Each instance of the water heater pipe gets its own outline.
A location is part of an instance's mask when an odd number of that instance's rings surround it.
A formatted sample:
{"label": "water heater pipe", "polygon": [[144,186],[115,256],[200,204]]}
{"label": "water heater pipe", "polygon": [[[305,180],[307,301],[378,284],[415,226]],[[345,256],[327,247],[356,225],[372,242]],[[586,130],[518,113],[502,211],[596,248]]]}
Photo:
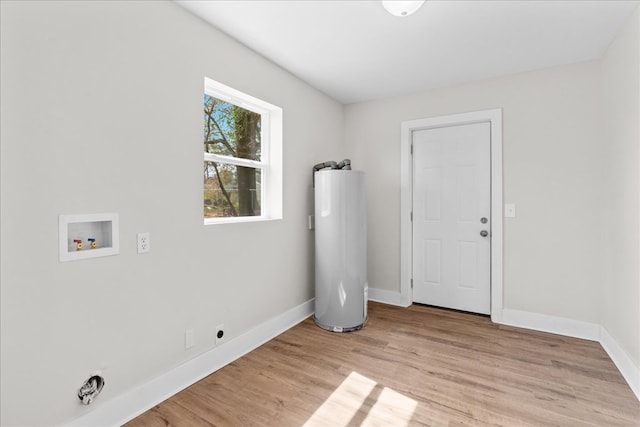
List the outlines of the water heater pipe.
{"label": "water heater pipe", "polygon": [[333,170],[351,170],[351,159],[344,159],[338,163],[334,161],[328,161],[314,165],[313,170],[313,187],[315,187],[315,172],[326,168],[330,168]]}

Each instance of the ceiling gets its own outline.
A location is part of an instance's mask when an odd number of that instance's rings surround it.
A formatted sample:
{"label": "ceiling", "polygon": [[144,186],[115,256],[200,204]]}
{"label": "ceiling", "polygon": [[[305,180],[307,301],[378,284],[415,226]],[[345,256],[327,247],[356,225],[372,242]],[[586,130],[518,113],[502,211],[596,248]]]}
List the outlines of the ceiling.
{"label": "ceiling", "polygon": [[345,104],[389,97],[493,77],[600,58],[620,28],[640,1],[543,1],[510,0],[506,1],[444,1],[428,0],[417,13],[407,17],[395,17],[386,12],[378,1],[293,1],[200,1],[178,0],[179,4],[255,51],[337,100]]}

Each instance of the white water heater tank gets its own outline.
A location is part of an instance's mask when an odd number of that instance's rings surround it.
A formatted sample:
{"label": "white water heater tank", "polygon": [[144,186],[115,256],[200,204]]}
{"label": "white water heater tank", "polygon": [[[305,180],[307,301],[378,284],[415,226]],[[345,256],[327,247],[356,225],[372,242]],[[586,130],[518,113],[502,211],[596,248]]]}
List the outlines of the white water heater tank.
{"label": "white water heater tank", "polygon": [[367,319],[368,284],[367,280],[366,221],[366,190],[365,173],[361,171],[334,169],[317,170],[314,174],[315,188],[315,322],[319,327],[335,332],[346,332],[362,328]]}

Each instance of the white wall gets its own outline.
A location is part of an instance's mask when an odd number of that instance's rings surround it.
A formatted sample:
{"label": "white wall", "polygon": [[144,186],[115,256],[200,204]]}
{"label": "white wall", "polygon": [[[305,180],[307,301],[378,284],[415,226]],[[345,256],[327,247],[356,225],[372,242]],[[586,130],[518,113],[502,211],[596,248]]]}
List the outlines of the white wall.
{"label": "white wall", "polygon": [[[1,425],[47,425],[61,423],[95,407],[81,407],[74,395],[81,382],[95,369],[102,369],[108,383],[96,406],[211,349],[214,325],[224,322],[230,339],[313,297],[312,236],[306,229],[306,216],[312,209],[310,164],[350,156],[356,168],[368,171],[369,205],[369,285],[375,288],[399,293],[399,145],[400,121],[493,108],[504,108],[504,201],[518,204],[518,217],[505,222],[504,307],[602,324],[638,365],[640,332],[638,282],[638,98],[638,10],[603,60],[504,77],[424,93],[343,107],[197,19],[171,2],[4,2],[1,6],[1,277]],[[284,220],[265,223],[203,227],[202,223],[201,152],[201,102],[204,75],[284,108]],[[57,250],[57,218],[60,213],[119,212],[121,224],[120,256],[59,264]],[[153,249],[147,256],[135,254],[135,233],[149,230]],[[196,347],[184,351],[184,331],[196,330]]]}
{"label": "white wall", "polygon": [[488,80],[407,96],[346,106],[345,140],[351,157],[361,163],[369,175],[369,283],[371,287],[399,292],[400,266],[399,238],[400,234],[400,122],[407,120],[503,107],[504,202],[517,204],[517,218],[504,220],[504,307],[598,323],[598,301],[601,277],[600,244],[601,155],[599,133],[599,62],[589,62]]}
{"label": "white wall", "polygon": [[372,288],[400,293],[400,122],[407,120],[503,107],[503,136],[504,202],[517,204],[517,218],[504,220],[504,308],[537,315],[551,315],[554,322],[566,318],[572,326],[601,325],[614,341],[616,361],[635,388],[639,386],[636,378],[640,363],[640,208],[640,142],[640,64],[639,9],[635,10],[601,60],[547,69],[400,97],[350,105],[346,107],[345,141],[350,156],[369,172],[369,283]]}
{"label": "white wall", "polygon": [[[170,2],[1,2],[1,155],[1,292],[2,340],[1,425],[53,425],[72,419],[212,348],[215,325],[225,323],[228,340],[313,297],[312,235],[307,229],[307,215],[312,212],[311,166],[328,158],[342,158],[343,107]],[[205,75],[284,108],[284,220],[261,223],[202,226],[202,94]],[[117,256],[66,263],[58,263],[58,214],[116,212],[120,215],[121,254]],[[101,368],[107,381],[103,393],[90,408],[80,405],[75,393],[88,375]],[[136,255],[135,234],[141,231],[151,232],[152,253]],[[184,351],[184,332],[195,329],[196,347]]]}
{"label": "white wall", "polygon": [[604,132],[603,137],[604,196],[602,200],[604,209],[603,221],[605,257],[601,305],[602,309],[601,324],[619,344],[636,365],[640,366],[640,254],[639,248],[640,192],[640,149],[640,10],[636,9],[608,50],[602,64],[602,99]]}

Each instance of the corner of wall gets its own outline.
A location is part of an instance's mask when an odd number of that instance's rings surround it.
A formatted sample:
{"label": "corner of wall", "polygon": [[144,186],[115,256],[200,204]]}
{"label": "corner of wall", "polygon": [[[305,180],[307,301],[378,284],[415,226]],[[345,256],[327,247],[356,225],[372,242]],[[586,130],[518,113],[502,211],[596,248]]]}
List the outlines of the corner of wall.
{"label": "corner of wall", "polygon": [[636,365],[626,352],[608,332],[605,327],[601,326],[600,329],[600,337],[599,341],[602,346],[616,366],[639,401],[640,401],[640,367]]}
{"label": "corner of wall", "polygon": [[602,204],[603,214],[603,272],[601,284],[600,322],[603,332],[603,344],[623,373],[631,371],[635,387],[630,383],[638,396],[638,367],[640,361],[640,271],[638,260],[640,253],[640,151],[640,7],[638,5],[617,34],[605,53],[601,62],[602,149],[603,188],[617,191],[604,191]]}

